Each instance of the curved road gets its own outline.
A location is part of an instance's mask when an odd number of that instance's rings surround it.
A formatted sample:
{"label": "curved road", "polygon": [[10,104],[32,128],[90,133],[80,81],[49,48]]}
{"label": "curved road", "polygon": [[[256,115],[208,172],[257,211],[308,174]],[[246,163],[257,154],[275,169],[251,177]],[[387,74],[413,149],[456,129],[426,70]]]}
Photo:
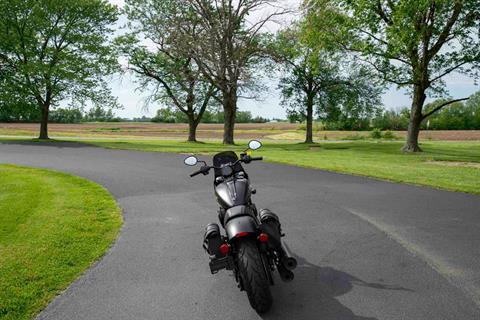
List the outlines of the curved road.
{"label": "curved road", "polygon": [[[344,320],[387,319],[480,319],[480,197],[379,181],[365,178],[264,163],[254,163],[247,167],[258,193],[255,197],[258,206],[270,208],[279,214],[286,233],[286,241],[299,260],[295,281],[285,284],[278,279],[273,289],[274,307],[263,319],[340,319]],[[70,143],[47,144],[11,142],[0,144],[0,162],[56,169],[89,178],[108,188],[123,208],[125,223],[118,239],[106,256],[58,297],[39,315],[38,319],[146,319],[261,319],[250,309],[245,293],[239,292],[230,274],[224,271],[216,275],[209,274],[207,257],[201,246],[204,225],[217,219],[210,176],[191,179],[186,175],[192,170],[182,164],[182,155],[109,150]]]}

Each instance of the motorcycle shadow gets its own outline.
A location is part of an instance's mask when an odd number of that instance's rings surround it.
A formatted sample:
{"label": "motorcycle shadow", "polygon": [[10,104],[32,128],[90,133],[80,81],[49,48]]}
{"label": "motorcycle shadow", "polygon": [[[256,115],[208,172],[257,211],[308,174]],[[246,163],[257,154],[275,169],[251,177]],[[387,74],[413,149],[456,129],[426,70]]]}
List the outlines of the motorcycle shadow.
{"label": "motorcycle shadow", "polygon": [[359,316],[354,314],[354,312],[344,305],[336,298],[349,292],[354,286],[364,286],[377,289],[389,290],[414,291],[406,288],[378,283],[369,283],[355,277],[345,272],[329,267],[323,267],[315,265],[300,257],[296,256],[298,265],[294,272],[296,278],[288,284],[282,283],[278,277],[275,278],[275,285],[272,289],[274,303],[270,312],[262,317],[264,319],[303,319],[307,320],[311,319],[334,320],[376,320],[376,318]]}

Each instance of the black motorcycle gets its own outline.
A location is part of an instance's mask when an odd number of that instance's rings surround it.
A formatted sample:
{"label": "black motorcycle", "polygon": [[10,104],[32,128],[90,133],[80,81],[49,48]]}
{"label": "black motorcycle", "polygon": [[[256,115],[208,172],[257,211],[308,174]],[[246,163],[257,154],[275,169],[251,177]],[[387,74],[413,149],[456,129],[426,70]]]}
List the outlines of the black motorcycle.
{"label": "black motorcycle", "polygon": [[258,313],[264,313],[268,311],[273,303],[269,286],[274,284],[272,272],[277,269],[281,279],[287,282],[293,280],[294,276],[292,270],[296,267],[297,263],[281,240],[283,236],[280,223],[277,215],[269,210],[265,209],[258,211],[250,196],[257,191],[251,187],[249,177],[241,165],[262,159],[262,157],[253,157],[248,154],[262,146],[259,141],[253,140],[248,143],[248,149],[240,154],[240,158],[232,151],[220,152],[213,157],[213,166],[208,166],[205,161],[200,161],[194,156],[187,157],[184,161],[186,165],[193,166],[202,163],[201,169],[193,173],[191,177],[201,174],[208,175],[213,168],[215,174],[214,183],[215,194],[220,207],[218,213],[219,221],[227,234],[221,235],[219,224],[213,223],[206,226],[203,245],[210,258],[210,269],[213,275],[223,269],[232,270],[240,289],[246,291],[251,305]]}

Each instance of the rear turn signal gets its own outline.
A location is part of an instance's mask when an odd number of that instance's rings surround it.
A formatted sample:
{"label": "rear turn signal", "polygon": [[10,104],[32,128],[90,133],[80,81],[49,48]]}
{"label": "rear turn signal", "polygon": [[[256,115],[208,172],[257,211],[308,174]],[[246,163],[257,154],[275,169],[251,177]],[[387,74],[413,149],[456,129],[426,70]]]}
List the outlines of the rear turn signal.
{"label": "rear turn signal", "polygon": [[258,236],[258,240],[263,243],[264,243],[268,242],[269,238],[269,237],[266,233],[262,233]]}
{"label": "rear turn signal", "polygon": [[219,250],[222,255],[226,255],[228,254],[230,250],[230,246],[228,244],[224,243],[225,244],[220,245]]}

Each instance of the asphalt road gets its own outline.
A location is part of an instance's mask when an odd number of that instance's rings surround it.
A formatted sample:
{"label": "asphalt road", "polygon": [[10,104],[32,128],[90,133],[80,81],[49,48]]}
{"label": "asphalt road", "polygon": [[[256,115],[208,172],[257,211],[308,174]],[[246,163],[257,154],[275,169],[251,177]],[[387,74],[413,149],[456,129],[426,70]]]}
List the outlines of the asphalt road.
{"label": "asphalt road", "polygon": [[[286,236],[285,240],[300,262],[293,283],[283,283],[278,279],[273,289],[274,307],[263,319],[340,319],[345,320],[380,319],[480,319],[480,197],[326,172],[257,162],[246,167],[258,192],[255,198],[258,207],[267,207],[279,214]],[[216,207],[212,187],[212,177],[188,178],[191,168],[183,166],[182,155],[108,150],[70,143],[46,144],[13,142],[0,144],[0,163],[12,163],[54,169],[86,177],[103,185],[115,196],[123,210],[125,223],[118,239],[109,252],[42,312],[37,319],[130,319],[261,319],[250,307],[246,295],[238,290],[231,275],[225,271],[210,275],[207,257],[201,246],[204,225],[216,221]]]}

